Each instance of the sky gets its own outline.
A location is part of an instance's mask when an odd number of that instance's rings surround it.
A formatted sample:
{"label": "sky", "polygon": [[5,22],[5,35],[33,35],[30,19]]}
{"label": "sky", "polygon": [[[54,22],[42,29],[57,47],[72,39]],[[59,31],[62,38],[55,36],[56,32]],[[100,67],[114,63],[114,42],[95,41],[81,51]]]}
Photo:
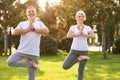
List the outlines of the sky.
{"label": "sky", "polygon": [[[39,6],[44,10],[45,9],[45,5],[46,1],[48,1],[50,5],[51,6],[57,4],[59,4],[61,0],[38,0],[39,2]],[[22,4],[23,3],[27,1],[28,0],[20,0]]]}

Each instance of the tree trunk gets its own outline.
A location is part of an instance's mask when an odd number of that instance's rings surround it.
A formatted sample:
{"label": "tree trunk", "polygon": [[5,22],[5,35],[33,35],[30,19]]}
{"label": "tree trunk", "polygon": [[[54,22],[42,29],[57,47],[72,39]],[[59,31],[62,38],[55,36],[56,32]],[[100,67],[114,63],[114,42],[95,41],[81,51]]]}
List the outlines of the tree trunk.
{"label": "tree trunk", "polygon": [[112,51],[110,50],[111,44],[110,37],[108,35],[108,46],[107,44],[108,52]]}
{"label": "tree trunk", "polygon": [[7,56],[8,48],[8,42],[7,35],[7,31],[8,30],[4,29],[4,55]]}
{"label": "tree trunk", "polygon": [[12,53],[11,46],[12,46],[11,39],[12,38],[11,31],[11,26],[10,29],[10,35],[9,33],[10,36],[8,40],[9,40],[9,55],[13,54]]}
{"label": "tree trunk", "polygon": [[102,58],[105,59],[107,58],[106,51],[106,34],[104,24],[104,22],[101,22],[102,32]]}
{"label": "tree trunk", "polygon": [[116,36],[119,37],[120,36],[119,31],[120,30],[119,25],[117,25],[116,32]]}

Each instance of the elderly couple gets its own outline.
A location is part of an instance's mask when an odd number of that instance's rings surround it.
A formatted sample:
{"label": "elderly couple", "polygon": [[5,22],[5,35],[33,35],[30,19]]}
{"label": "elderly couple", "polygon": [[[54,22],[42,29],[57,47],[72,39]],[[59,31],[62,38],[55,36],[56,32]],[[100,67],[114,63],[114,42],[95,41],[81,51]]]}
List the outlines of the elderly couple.
{"label": "elderly couple", "polygon": [[[39,52],[40,38],[42,34],[49,34],[49,29],[45,26],[43,22],[41,21],[36,20],[36,8],[33,6],[28,6],[26,10],[26,15],[28,19],[29,20],[24,21],[21,21],[14,30],[13,33],[13,35],[21,35],[20,42],[18,48],[14,54],[13,54],[8,58],[7,63],[9,66],[16,67],[23,67],[28,68],[28,80],[35,80],[36,70],[40,70],[40,69],[38,65],[39,56]],[[75,16],[76,22],[77,23],[76,25],[72,25],[69,30],[67,34],[67,38],[73,38],[73,43],[72,41],[71,49],[69,53],[65,59],[64,63],[63,64],[63,69],[68,69],[74,65],[75,63],[79,62],[78,73],[78,80],[83,80],[83,77],[85,65],[87,60],[89,59],[88,54],[88,49],[87,38],[95,38],[95,36],[93,30],[88,26],[83,23],[86,19],[86,14],[84,13],[85,12],[81,10],[77,12]],[[22,60],[22,58],[26,58],[28,60],[24,61]]]}

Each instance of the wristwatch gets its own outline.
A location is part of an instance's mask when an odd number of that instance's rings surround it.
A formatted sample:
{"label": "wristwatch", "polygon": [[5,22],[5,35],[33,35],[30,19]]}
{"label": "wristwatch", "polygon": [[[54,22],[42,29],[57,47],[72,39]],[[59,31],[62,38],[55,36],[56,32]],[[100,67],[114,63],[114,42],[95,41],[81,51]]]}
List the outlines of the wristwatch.
{"label": "wristwatch", "polygon": [[36,29],[34,28],[31,30],[34,31]]}

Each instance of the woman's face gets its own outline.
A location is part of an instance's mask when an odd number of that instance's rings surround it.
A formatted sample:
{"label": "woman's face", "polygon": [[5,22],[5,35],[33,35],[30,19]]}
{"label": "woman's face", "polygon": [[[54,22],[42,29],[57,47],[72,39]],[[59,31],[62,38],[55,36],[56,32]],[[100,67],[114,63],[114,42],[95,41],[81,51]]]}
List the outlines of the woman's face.
{"label": "woman's face", "polygon": [[29,20],[30,19],[34,19],[36,16],[36,10],[33,8],[29,8],[26,13],[26,14]]}
{"label": "woman's face", "polygon": [[85,16],[83,15],[80,15],[76,16],[76,19],[77,23],[83,23],[85,19]]}

